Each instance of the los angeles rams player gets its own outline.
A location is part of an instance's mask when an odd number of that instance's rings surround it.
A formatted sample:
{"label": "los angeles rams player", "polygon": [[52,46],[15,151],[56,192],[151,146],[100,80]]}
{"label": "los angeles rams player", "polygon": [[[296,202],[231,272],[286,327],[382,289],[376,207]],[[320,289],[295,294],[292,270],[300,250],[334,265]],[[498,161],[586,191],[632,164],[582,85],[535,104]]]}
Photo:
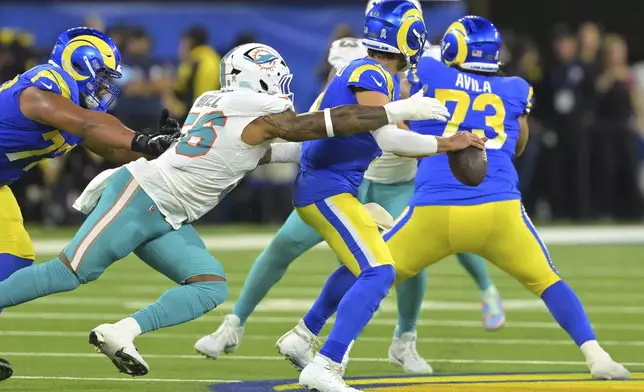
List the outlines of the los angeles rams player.
{"label": "los angeles rams player", "polygon": [[[296,141],[351,135],[371,129],[380,129],[385,138],[397,139],[400,133],[410,133],[384,126],[408,119],[424,119],[440,117],[447,110],[437,100],[423,96],[422,92],[407,100],[370,106],[348,105],[315,113],[297,116],[292,110],[290,83],[292,76],[282,57],[273,48],[260,44],[247,44],[234,49],[221,60],[221,84],[226,89],[206,93],[197,99],[186,120],[180,142],[153,161],[139,159],[120,168],[103,172],[92,181],[74,205],[89,215],[70,243],[58,257],[50,261],[19,270],[0,285],[0,307],[14,306],[53,293],[74,290],[81,284],[96,280],[113,262],[133,252],[148,264],[180,285],[165,292],[157,302],[114,324],[101,324],[90,333],[90,342],[108,356],[120,371],[135,376],[146,375],[149,368],[133,344],[135,336],[197,318],[223,302],[228,293],[222,266],[210,254],[190,223],[216,206],[260,161],[275,162],[292,159],[288,155],[301,149],[285,142],[272,147],[269,142],[276,137]],[[434,137],[417,135],[416,142]]]}
{"label": "los angeles rams player", "polygon": [[[1,282],[14,272],[33,263],[35,256],[31,241],[24,228],[20,211],[9,185],[44,159],[62,156],[79,143],[109,160],[121,163],[133,160],[143,156],[135,152],[157,156],[170,145],[173,139],[166,136],[154,137],[128,129],[114,117],[104,113],[118,95],[118,90],[110,80],[120,77],[120,52],[109,37],[94,29],[80,27],[65,31],[57,39],[49,63],[37,66],[0,86],[0,184],[0,278]],[[11,367],[0,365],[0,379],[11,375],[3,370]],[[171,125],[171,134],[179,129]]]}
{"label": "los angeles rams player", "polygon": [[[288,267],[296,258],[322,241],[322,237],[293,211],[267,247],[255,261],[233,310],[232,314],[226,316],[217,331],[198,340],[194,346],[197,351],[210,358],[216,358],[222,353],[233,353],[241,342],[247,320],[259,303],[273,286],[283,277]],[[358,199],[364,204],[373,202],[383,206],[392,216],[397,217],[404,210],[414,190],[413,179],[416,173],[417,159],[401,157],[385,151],[382,156],[373,161],[365,173],[365,179],[359,188]],[[389,353],[390,361],[411,373],[432,373],[431,366],[417,353],[415,326],[425,292],[428,273],[424,270],[416,276],[397,286],[398,304],[400,317]],[[491,330],[500,328],[505,320],[500,298],[488,273],[485,260],[473,254],[457,254],[459,260],[481,288],[483,303],[483,320],[485,328]],[[329,83],[336,72],[352,61],[367,56],[367,50],[357,38],[347,37],[334,41],[329,49],[328,62],[335,70],[329,76]],[[309,110],[316,111],[324,97],[322,92]],[[378,2],[383,0],[373,0],[368,3],[365,14]],[[421,11],[420,2],[413,0],[413,4]],[[297,362],[308,363],[312,358]],[[345,364],[349,357],[345,356]]]}
{"label": "los angeles rams player", "polygon": [[[325,307],[315,306],[296,328],[282,337],[277,344],[279,351],[298,367],[297,348],[292,343],[299,343],[303,337],[310,342],[314,341],[327,317],[338,309],[338,320],[320,353],[301,371],[300,384],[319,391],[355,391],[342,381],[342,360],[348,347],[372,316],[376,306],[385,295],[394,279],[393,261],[374,221],[357,198],[359,185],[370,162],[381,153],[380,148],[402,155],[412,156],[427,155],[471,145],[483,148],[483,141],[478,138],[464,138],[453,146],[450,140],[441,138],[422,140],[408,146],[403,141],[417,139],[418,134],[402,131],[398,140],[383,140],[377,132],[336,141],[328,140],[304,143],[300,171],[295,183],[294,202],[298,215],[321,235],[344,264],[331,279],[344,288],[342,281],[357,281],[339,307],[337,302]],[[426,32],[421,13],[409,1],[391,0],[375,5],[366,18],[363,43],[368,49],[368,57],[354,61],[339,71],[328,86],[320,104],[320,108],[353,102],[372,104],[381,104],[399,98],[397,73],[418,61],[422,53]],[[334,287],[326,286],[326,295],[334,296]],[[460,133],[458,138],[472,134]]]}
{"label": "los angeles rams player", "polygon": [[[529,131],[526,118],[532,106],[532,87],[521,78],[498,76],[501,37],[494,25],[482,17],[466,16],[453,23],[444,35],[441,45],[442,63],[429,58],[421,60],[417,72],[410,74],[411,91],[417,91],[422,82],[432,86],[426,93],[448,104],[453,114],[448,123],[434,121],[410,122],[411,128],[424,134],[447,135],[460,129],[487,136],[488,177],[477,187],[464,186],[452,176],[446,156],[422,158],[416,178],[416,188],[408,208],[385,238],[396,264],[397,282],[403,281],[448,255],[458,252],[472,252],[484,257],[514,277],[529,290],[542,299],[555,319],[581,349],[593,377],[600,379],[623,379],[631,377],[629,372],[609,356],[599,345],[578,297],[560,277],[552,264],[549,254],[521,204],[517,175],[512,163],[513,157],[522,153],[526,145]],[[318,299],[331,303],[337,302],[337,297]],[[332,281],[328,284],[349,284]]]}

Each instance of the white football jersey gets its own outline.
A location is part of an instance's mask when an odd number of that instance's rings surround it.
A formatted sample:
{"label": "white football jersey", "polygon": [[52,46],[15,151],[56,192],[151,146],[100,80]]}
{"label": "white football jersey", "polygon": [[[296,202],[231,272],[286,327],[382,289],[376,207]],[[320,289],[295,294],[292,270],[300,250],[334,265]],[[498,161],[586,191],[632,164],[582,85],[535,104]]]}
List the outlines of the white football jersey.
{"label": "white football jersey", "polygon": [[184,124],[181,140],[152,162],[141,159],[126,165],[139,184],[154,201],[167,220],[174,228],[178,228],[183,222],[191,222],[199,218],[216,206],[232,189],[236,187],[246,174],[256,168],[259,162],[270,144],[270,140],[254,147],[241,141],[242,132],[246,126],[258,117],[292,110],[292,103],[287,96],[256,93],[249,89],[238,89],[206,92],[196,100]]}

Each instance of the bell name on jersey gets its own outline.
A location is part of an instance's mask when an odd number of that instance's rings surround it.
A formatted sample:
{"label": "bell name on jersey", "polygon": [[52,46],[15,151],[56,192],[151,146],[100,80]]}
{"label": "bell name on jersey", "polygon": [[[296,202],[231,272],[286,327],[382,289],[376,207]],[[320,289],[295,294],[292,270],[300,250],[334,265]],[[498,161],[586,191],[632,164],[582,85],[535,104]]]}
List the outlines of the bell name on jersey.
{"label": "bell name on jersey", "polygon": [[451,174],[446,153],[421,159],[416,178],[416,191],[409,205],[413,206],[430,205],[470,205],[498,201],[520,199],[517,174],[513,164],[516,147],[520,132],[519,117],[531,112],[533,88],[524,80],[518,77],[508,77],[465,72],[449,67],[430,57],[423,57],[414,73],[408,74],[408,79],[412,85],[411,94],[418,92],[423,85],[428,85],[429,89],[426,94],[443,102],[452,115],[447,123],[433,120],[410,122],[410,128],[419,133],[448,137],[459,131],[468,131],[488,138],[486,145],[488,161],[488,175],[478,187],[472,187],[462,184]]}
{"label": "bell name on jersey", "polygon": [[183,127],[181,140],[156,159],[151,161],[141,159],[125,165],[146,192],[156,203],[168,222],[176,229],[183,223],[195,221],[216,206],[230,191],[236,187],[246,174],[256,168],[270,144],[270,140],[255,146],[244,143],[241,137],[246,126],[257,118],[266,115],[280,113],[292,109],[292,103],[287,96],[253,92],[248,89],[229,89],[205,93],[196,100],[187,117]]}

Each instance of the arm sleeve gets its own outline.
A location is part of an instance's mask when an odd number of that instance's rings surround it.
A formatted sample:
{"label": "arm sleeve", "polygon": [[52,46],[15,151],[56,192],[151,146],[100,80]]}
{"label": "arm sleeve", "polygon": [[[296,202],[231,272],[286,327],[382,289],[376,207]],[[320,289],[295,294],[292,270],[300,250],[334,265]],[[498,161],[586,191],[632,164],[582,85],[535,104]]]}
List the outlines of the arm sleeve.
{"label": "arm sleeve", "polygon": [[384,151],[391,152],[398,155],[410,157],[417,157],[431,155],[437,153],[438,144],[436,138],[430,135],[421,135],[414,132],[402,130],[393,125],[388,125],[371,132],[380,148]]}
{"label": "arm sleeve", "polygon": [[370,91],[380,92],[393,100],[394,94],[394,84],[392,75],[379,66],[374,64],[364,64],[355,68],[351,73],[346,86],[358,87]]}
{"label": "arm sleeve", "polygon": [[297,142],[275,143],[276,142],[270,144],[271,152],[271,156],[270,163],[300,163],[301,154],[302,150],[302,144]]}

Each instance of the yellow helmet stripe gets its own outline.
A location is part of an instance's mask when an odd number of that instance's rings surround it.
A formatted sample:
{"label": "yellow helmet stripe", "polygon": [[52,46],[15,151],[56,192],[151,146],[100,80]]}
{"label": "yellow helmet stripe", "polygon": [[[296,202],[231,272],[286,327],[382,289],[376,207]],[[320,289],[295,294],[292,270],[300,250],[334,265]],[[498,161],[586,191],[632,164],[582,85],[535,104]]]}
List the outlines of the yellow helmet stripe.
{"label": "yellow helmet stripe", "polygon": [[420,20],[424,25],[424,22],[421,15],[420,17],[416,15],[420,12],[416,9],[410,10],[404,15],[412,14],[410,17],[404,18],[397,35],[397,45],[402,54],[407,57],[411,57],[417,53],[419,49],[411,49],[408,44],[407,39],[410,29],[413,23]]}
{"label": "yellow helmet stripe", "polygon": [[467,32],[463,24],[459,22],[453,22],[448,28],[447,32],[452,34],[456,37],[457,45],[457,55],[454,60],[448,63],[448,65],[456,64],[456,65],[464,63],[467,57],[468,52],[467,45],[465,38],[467,37]]}
{"label": "yellow helmet stripe", "polygon": [[65,70],[72,75],[73,79],[81,81],[87,79],[87,77],[80,74],[71,66],[71,57],[73,52],[80,47],[86,45],[91,45],[98,49],[102,55],[103,61],[108,68],[116,69],[116,57],[111,47],[103,40],[97,37],[89,35],[81,35],[69,41],[62,54],[62,65]]}

